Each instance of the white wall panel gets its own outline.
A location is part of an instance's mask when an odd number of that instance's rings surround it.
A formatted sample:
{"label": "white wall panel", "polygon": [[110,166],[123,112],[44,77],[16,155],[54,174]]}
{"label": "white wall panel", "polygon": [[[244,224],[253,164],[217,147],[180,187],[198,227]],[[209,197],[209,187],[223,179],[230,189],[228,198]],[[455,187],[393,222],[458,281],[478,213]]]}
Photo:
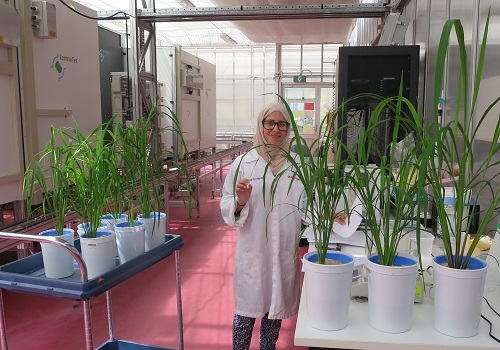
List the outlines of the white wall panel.
{"label": "white wall panel", "polygon": [[200,73],[203,77],[203,86],[201,89],[195,88],[188,88],[181,85],[178,78],[177,102],[178,101],[177,109],[178,115],[184,138],[190,152],[211,148],[216,146],[216,106],[215,102],[216,94],[215,86],[216,74],[216,69],[215,65],[201,59],[188,52],[181,50],[177,68],[177,72],[184,69],[193,73]]}
{"label": "white wall panel", "polygon": [[[477,103],[478,118],[483,111],[497,98],[500,96],[500,65],[498,64],[500,55],[500,2],[491,0],[490,1],[480,1],[478,28],[479,26],[479,33],[483,32],[489,7],[491,6],[491,14],[489,26],[488,43],[483,74],[483,79],[481,86]],[[488,141],[492,139],[494,128],[498,120],[500,113],[500,106],[497,105],[489,114],[483,125],[480,129],[478,137],[482,140]]]}
{"label": "white wall panel", "polygon": [[206,149],[212,147],[216,147],[216,70],[215,65],[201,59],[199,61],[201,71],[203,75],[203,88],[200,94],[201,140],[200,149]]}
{"label": "white wall panel", "polygon": [[0,156],[0,178],[4,178],[9,176],[18,175],[22,173],[20,158],[19,127],[19,122],[17,117],[18,109],[17,109],[16,84],[14,84],[15,78],[9,75],[0,75],[0,104],[1,108],[0,127]]}
{"label": "white wall panel", "polygon": [[0,155],[0,204],[19,200],[21,196],[21,186],[24,170],[22,155],[22,142],[20,116],[19,81],[18,82],[17,49],[14,47],[0,47]]}
{"label": "white wall panel", "polygon": [[[171,101],[175,101],[176,80],[175,71],[175,59],[176,51],[174,47],[157,47],[156,55],[157,65],[157,80],[160,85],[159,93],[160,93],[162,99],[160,108],[161,108],[162,113],[169,114],[167,107],[172,109],[175,107]],[[172,126],[172,122],[170,118],[164,115],[160,119],[160,126],[163,130],[161,138],[162,146],[165,149],[172,149],[174,140],[173,139],[173,133],[169,130]]]}
{"label": "white wall panel", "polygon": [[[57,30],[57,39],[46,39],[34,38],[33,42],[35,78],[36,106],[38,110],[71,110],[72,114],[68,117],[62,116],[39,116],[37,120],[39,147],[43,147],[50,135],[50,126],[70,126],[74,124],[73,119],[77,121],[79,127],[84,133],[88,133],[95,129],[101,122],[99,71],[99,54],[97,22],[83,17],[71,11],[59,2],[53,2],[56,6]],[[96,12],[74,3],[77,10],[91,16],[96,16]]]}

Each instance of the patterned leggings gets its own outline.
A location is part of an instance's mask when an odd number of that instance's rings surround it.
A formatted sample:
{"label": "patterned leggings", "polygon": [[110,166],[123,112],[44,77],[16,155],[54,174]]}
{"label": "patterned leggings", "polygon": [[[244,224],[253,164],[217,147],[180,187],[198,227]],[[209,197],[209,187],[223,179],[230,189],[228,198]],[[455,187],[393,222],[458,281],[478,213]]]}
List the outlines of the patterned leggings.
{"label": "patterned leggings", "polygon": [[[235,314],[233,322],[233,350],[248,350],[251,342],[252,334],[255,321],[255,318],[247,317]],[[281,326],[281,319],[271,320],[268,319],[268,314],[267,312],[263,319],[262,317],[260,332],[260,350],[272,350],[276,349],[276,344]]]}

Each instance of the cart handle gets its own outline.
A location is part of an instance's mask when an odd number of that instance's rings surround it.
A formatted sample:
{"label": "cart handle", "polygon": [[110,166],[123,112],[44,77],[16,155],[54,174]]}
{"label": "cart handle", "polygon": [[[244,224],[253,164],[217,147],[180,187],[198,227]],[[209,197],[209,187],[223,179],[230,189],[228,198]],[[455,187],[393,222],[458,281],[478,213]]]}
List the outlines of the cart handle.
{"label": "cart handle", "polygon": [[77,249],[72,245],[67,242],[61,238],[56,236],[41,236],[25,234],[14,233],[6,232],[0,232],[0,238],[12,239],[24,241],[33,241],[43,243],[47,243],[54,244],[63,248],[69,251],[69,252],[77,262],[81,273],[81,278],[83,283],[86,283],[88,280],[88,274],[86,265]]}

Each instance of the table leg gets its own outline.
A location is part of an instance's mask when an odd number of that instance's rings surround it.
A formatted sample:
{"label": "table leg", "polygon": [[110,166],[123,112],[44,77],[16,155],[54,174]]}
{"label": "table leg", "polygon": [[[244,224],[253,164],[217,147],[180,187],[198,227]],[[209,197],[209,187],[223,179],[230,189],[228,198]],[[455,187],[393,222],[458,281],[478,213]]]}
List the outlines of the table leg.
{"label": "table leg", "polygon": [[89,350],[93,350],[92,328],[90,310],[90,301],[91,300],[87,299],[83,301],[84,315],[85,338],[86,340],[86,349]]}
{"label": "table leg", "polygon": [[0,346],[2,350],[6,350],[8,349],[6,333],[6,329],[4,312],[3,301],[2,289],[0,288],[0,338],[1,336],[0,341],[1,341]]}
{"label": "table leg", "polygon": [[174,254],[175,255],[176,277],[176,286],[177,306],[178,328],[178,332],[179,350],[184,350],[183,333],[183,328],[182,307],[181,288],[180,265],[180,255],[179,250],[176,250]]}
{"label": "table leg", "polygon": [[111,291],[107,289],[106,294],[107,307],[108,317],[108,324],[110,341],[111,341],[115,340],[114,336],[113,327],[112,313],[111,296]]}

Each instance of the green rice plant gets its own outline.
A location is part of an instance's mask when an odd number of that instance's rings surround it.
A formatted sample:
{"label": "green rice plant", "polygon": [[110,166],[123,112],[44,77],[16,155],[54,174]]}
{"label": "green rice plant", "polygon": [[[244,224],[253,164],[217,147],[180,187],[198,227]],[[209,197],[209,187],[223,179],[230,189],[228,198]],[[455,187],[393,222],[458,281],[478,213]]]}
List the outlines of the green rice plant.
{"label": "green rice plant", "polygon": [[[421,175],[426,178],[430,191],[434,198],[434,205],[441,228],[439,234],[443,241],[448,267],[459,269],[466,269],[474,250],[482,237],[487,234],[487,225],[498,216],[497,210],[500,203],[500,188],[492,186],[492,181],[500,177],[500,163],[497,156],[500,150],[500,119],[498,115],[491,116],[492,109],[498,104],[500,97],[495,98],[487,108],[479,114],[476,107],[484,63],[490,15],[489,11],[475,68],[475,79],[471,93],[469,89],[469,75],[467,54],[463,27],[459,19],[450,19],[444,24],[438,48],[433,100],[434,112],[434,120],[426,130],[425,137],[428,141],[428,149],[424,151],[429,155],[427,165]],[[441,124],[438,114],[438,106],[445,68],[446,57],[451,33],[454,28],[459,50],[460,68],[456,91],[455,113],[449,122]],[[468,232],[471,222],[464,213],[464,208],[468,204],[470,193],[477,198],[481,196],[488,199],[489,203],[481,202],[480,223],[474,238],[467,247],[467,235],[455,241],[455,246],[452,246],[452,237],[459,237],[462,230],[462,224],[466,219]],[[495,130],[484,160],[478,159],[474,153],[474,146],[480,128],[490,119],[489,128]],[[447,215],[443,189],[451,183],[456,195],[454,206],[455,215],[452,219]],[[478,211],[474,202],[472,209]]]}
{"label": "green rice plant", "polygon": [[162,105],[168,112],[162,112],[160,116],[162,118],[166,118],[171,121],[171,125],[160,129],[160,133],[170,132],[174,135],[173,139],[175,144],[172,149],[166,148],[161,150],[162,157],[167,160],[167,164],[170,169],[177,169],[178,177],[172,181],[171,177],[167,179],[166,175],[168,175],[168,168],[164,166],[162,176],[163,174],[166,183],[168,183],[169,187],[175,187],[185,189],[181,194],[183,200],[188,209],[188,213],[191,213],[191,200],[187,199],[193,195],[194,191],[194,187],[191,176],[196,171],[190,168],[188,163],[190,158],[189,150],[185,141],[179,119],[175,112],[170,108]]}
{"label": "green rice plant", "polygon": [[[72,183],[69,176],[68,163],[72,156],[72,153],[63,134],[63,129],[51,127],[51,135],[43,150],[32,160],[30,165],[24,174],[23,185],[23,196],[26,200],[28,211],[39,200],[38,196],[41,195],[41,207],[44,215],[51,215],[57,234],[62,236],[65,225],[65,217],[71,210],[70,205],[72,193]],[[31,215],[26,215],[29,220]]]}
{"label": "green rice plant", "polygon": [[114,131],[108,130],[108,134],[111,142],[114,155],[110,160],[110,169],[111,173],[110,186],[110,193],[105,211],[117,219],[119,215],[125,213],[132,207],[134,179],[130,176],[132,172],[127,171],[126,164],[126,160],[129,155],[127,154],[125,146],[125,136],[124,129],[121,123],[115,125]]}
{"label": "green rice plant", "polygon": [[[177,117],[172,110],[168,109],[169,113],[164,113],[160,116],[170,118],[173,126],[162,129],[152,123],[157,116],[156,107],[153,107],[147,117],[141,118],[126,126],[119,124],[115,132],[115,137],[117,156],[120,160],[120,164],[123,169],[122,179],[125,186],[130,186],[132,196],[129,196],[129,208],[133,209],[132,197],[136,200],[137,213],[146,218],[150,218],[152,212],[160,212],[164,204],[162,197],[161,185],[167,183],[167,164],[172,168],[176,168],[183,180],[189,196],[193,190],[189,170],[186,165],[187,149]],[[161,132],[173,131],[179,140],[179,151],[159,149],[155,146],[160,137]],[[133,218],[135,213],[129,213],[129,219]]]}
{"label": "green rice plant", "polygon": [[88,135],[84,135],[75,123],[74,127],[68,129],[64,132],[69,141],[70,149],[73,154],[68,164],[68,171],[73,184],[73,195],[71,198],[71,205],[75,212],[77,212],[82,222],[88,224],[84,228],[88,238],[96,238],[97,230],[101,225],[102,216],[104,212],[109,199],[111,183],[114,167],[115,155],[112,144],[106,140],[106,135],[109,134],[110,123],[100,125],[92,132]]}
{"label": "green rice plant", "polygon": [[[374,101],[378,101],[373,109],[366,127],[359,127],[359,136],[353,150],[347,153],[351,166],[350,179],[355,191],[363,204],[364,210],[363,216],[368,247],[373,247],[376,251],[381,265],[391,266],[399,253],[398,246],[402,239],[413,230],[416,231],[418,246],[421,229],[419,213],[427,210],[427,198],[424,188],[424,181],[419,175],[421,168],[422,156],[421,147],[422,123],[415,108],[409,100],[402,96],[403,76],[402,77],[398,96],[386,98],[372,94],[362,94],[352,97],[351,100],[368,97]],[[379,133],[380,128],[386,130],[387,124],[393,125],[392,132],[388,136],[388,142],[382,148],[379,142],[380,138]],[[414,144],[405,144],[409,134],[415,139]],[[402,153],[397,155],[398,143],[404,145]]]}
{"label": "green rice plant", "polygon": [[[278,183],[287,170],[291,170],[293,174],[292,180],[296,179],[300,180],[304,187],[305,203],[287,203],[304,212],[305,217],[310,221],[310,225],[313,231],[319,264],[325,264],[326,255],[333,230],[335,219],[344,212],[348,214],[349,209],[340,206],[349,203],[349,197],[346,188],[348,184],[348,178],[344,173],[345,160],[341,159],[342,142],[339,137],[342,129],[333,131],[333,127],[337,113],[327,114],[321,123],[317,137],[309,144],[301,135],[290,108],[286,101],[280,96],[281,100],[285,105],[290,116],[292,137],[289,145],[296,145],[297,153],[290,150],[281,150],[289,165],[278,173],[271,184],[271,205],[275,205],[274,201],[275,193]],[[336,151],[332,153],[332,147],[336,147]],[[291,180],[289,190],[293,184]],[[303,227],[302,234],[307,227]]]}

